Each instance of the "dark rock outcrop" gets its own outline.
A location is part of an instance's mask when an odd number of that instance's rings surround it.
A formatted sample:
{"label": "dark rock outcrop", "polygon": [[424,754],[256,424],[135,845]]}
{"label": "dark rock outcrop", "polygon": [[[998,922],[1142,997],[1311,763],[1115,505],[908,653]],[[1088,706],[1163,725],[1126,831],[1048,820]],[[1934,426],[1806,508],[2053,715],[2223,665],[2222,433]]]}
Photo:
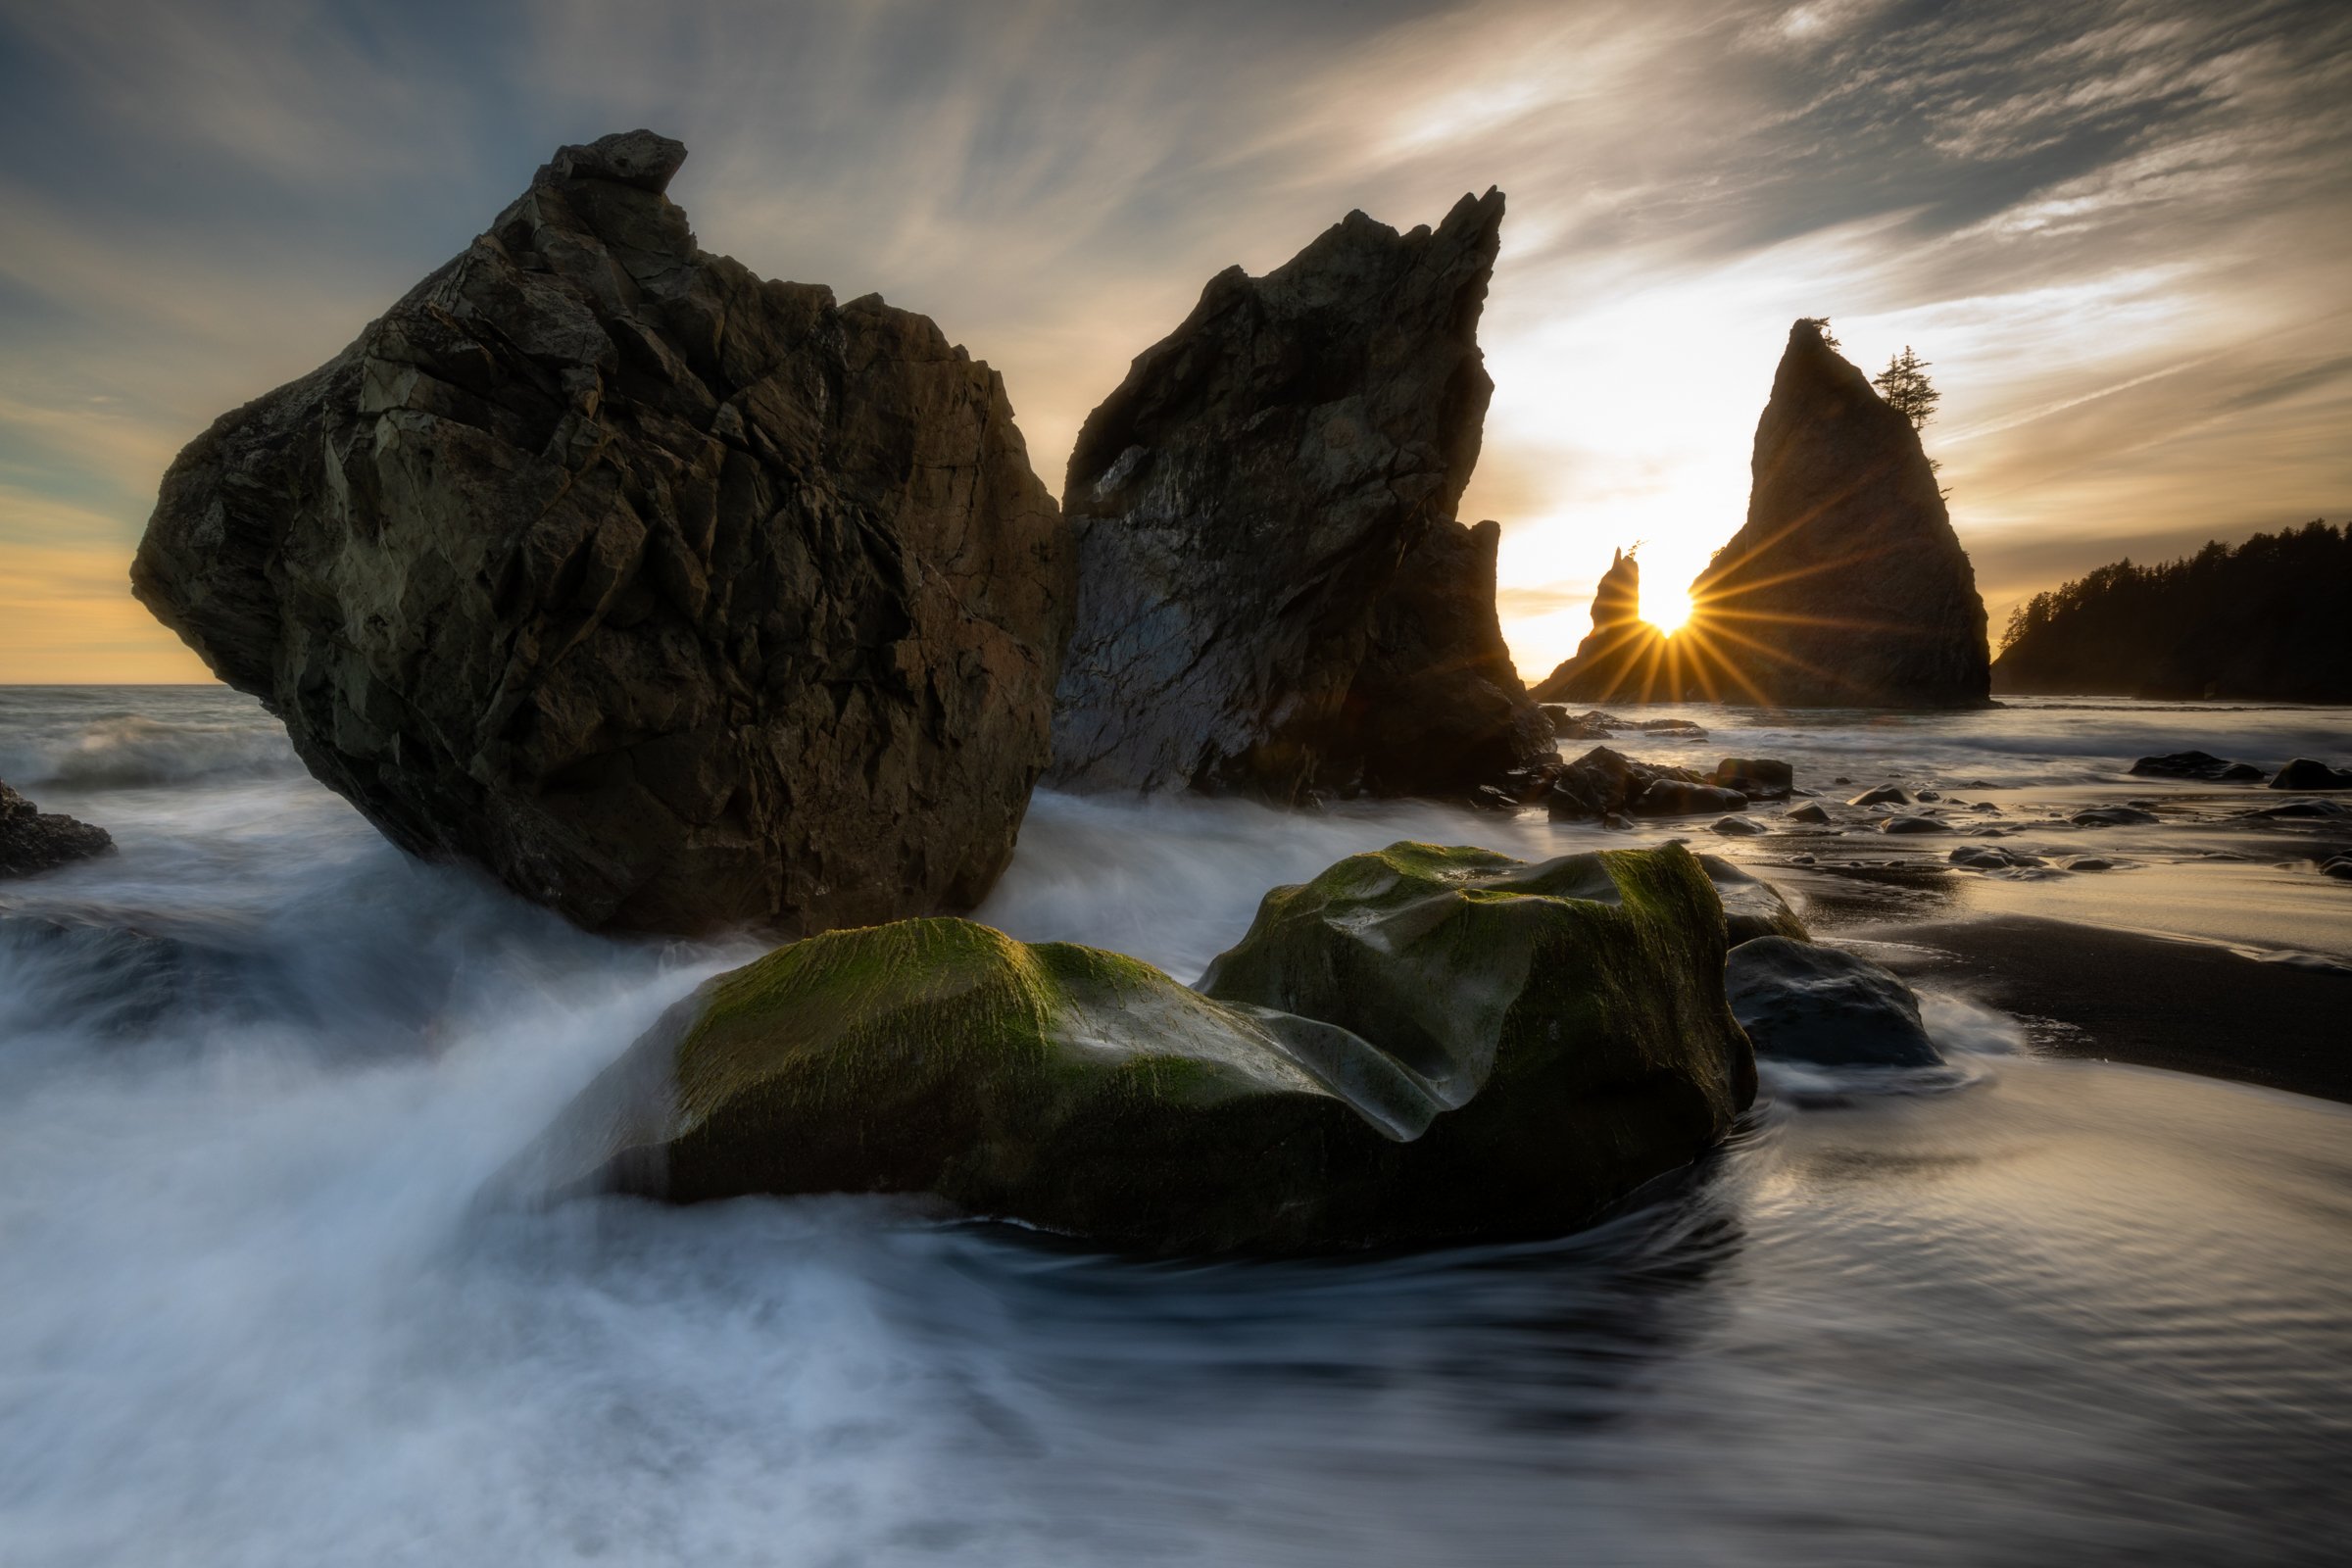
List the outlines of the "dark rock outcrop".
{"label": "dark rock outcrop", "polygon": [[2339,769],[2313,759],[2296,759],[2283,765],[2269,786],[2274,789],[2307,792],[2343,790],[2352,789],[2352,770]]}
{"label": "dark rock outcrop", "polygon": [[1619,550],[1597,585],[1592,612],[1592,628],[1572,655],[1532,690],[1539,702],[1673,701],[1681,696],[1667,635],[1640,616],[1639,565],[1635,558]]}
{"label": "dark rock outcrop", "polygon": [[1188,319],[1137,359],[1124,382],[1089,416],[1072,453],[1063,499],[1079,554],[1078,622],[1060,687],[1051,782],[1079,790],[1192,788],[1295,803],[1311,792],[1427,793],[1471,788],[1511,767],[1549,763],[1554,750],[1502,647],[1492,605],[1494,529],[1462,527],[1454,512],[1475,462],[1492,386],[1474,336],[1498,243],[1502,196],[1460,201],[1438,228],[1398,233],[1355,212],[1262,279],[1232,268],[1211,280]]}
{"label": "dark rock outcrop", "polygon": [[1051,700],[1071,612],[1070,554],[1054,500],[1032,471],[1000,377],[920,316],[813,285],[768,281],[698,247],[683,213],[662,194],[685,149],[642,130],[564,150],[466,252],[425,279],[325,367],[221,418],[173,463],[133,570],[134,590],[226,680],[273,708],[308,766],[406,850],[481,863],[518,892],[590,926],[688,932],[744,922],[792,933],[975,904],[1005,863],[1050,741]]}
{"label": "dark rock outcrop", "polygon": [[1585,820],[1620,812],[1655,816],[1690,814],[1744,809],[1748,798],[1739,792],[1714,786],[1693,769],[1634,761],[1608,747],[1596,747],[1553,774],[1545,800],[1551,820]]}
{"label": "dark rock outcrop", "polygon": [[64,814],[40,812],[32,802],[0,780],[0,878],[27,876],[108,853],[115,848],[108,831]]}
{"label": "dark rock outcrop", "polygon": [[1913,797],[1899,786],[1886,785],[1869,789],[1850,798],[1845,804],[1854,807],[1867,807],[1879,805],[1909,805],[1913,803]]}
{"label": "dark rock outcrop", "polygon": [[1788,799],[1794,783],[1792,765],[1785,760],[1762,759],[1726,758],[1719,761],[1709,781],[1720,787],[1736,790],[1752,800],[1776,801]]}
{"label": "dark rock outcrop", "polygon": [[1768,936],[1733,947],[1726,962],[1725,983],[1729,1003],[1759,1055],[1828,1065],[1933,1066],[1943,1059],[1923,1026],[1917,998],[1900,978],[1882,966],[1847,953],[1781,936]]}
{"label": "dark rock outcrop", "polygon": [[1499,629],[1494,593],[1499,524],[1484,520],[1472,528],[1439,517],[1407,556],[1392,589],[1376,606],[1369,648],[1349,690],[1344,712],[1360,756],[1360,788],[1384,796],[1437,794],[1555,764],[1558,756],[1549,719],[1528,699]]}
{"label": "dark rock outcrop", "polygon": [[2130,774],[2210,782],[2259,782],[2264,776],[2261,769],[2251,764],[2225,760],[2197,750],[2140,758],[2129,769]]}
{"label": "dark rock outcrop", "polygon": [[1983,705],[1989,698],[1986,618],[1969,561],[1952,530],[1934,471],[1907,417],[1880,398],[1865,375],[1826,344],[1816,323],[1800,319],[1792,328],[1755,437],[1747,520],[1692,586],[1692,619],[1677,637],[1694,684],[1722,700],[1785,707],[1949,708]]}
{"label": "dark rock outcrop", "polygon": [[663,1018],[572,1104],[507,1176],[509,1192],[620,1188],[681,1202],[757,1193],[902,1192],[1143,1252],[1326,1250],[1552,1233],[1583,1223],[1643,1182],[1685,1164],[1722,1138],[1754,1095],[1754,1058],[1723,1001],[1724,920],[1700,865],[1682,848],[1574,856],[1533,866],[1485,851],[1401,844],[1342,861],[1308,884],[1273,890],[1244,940],[1218,958],[1196,992],[1133,958],[1067,944],[1024,945],[967,920],[915,920],[806,939],[707,984]]}
{"label": "dark rock outcrop", "polygon": [[1720,856],[1701,854],[1697,858],[1723,904],[1729,942],[1734,947],[1762,936],[1777,935],[1799,941],[1811,941],[1807,927],[1775,886],[1753,875],[1739,864]]}

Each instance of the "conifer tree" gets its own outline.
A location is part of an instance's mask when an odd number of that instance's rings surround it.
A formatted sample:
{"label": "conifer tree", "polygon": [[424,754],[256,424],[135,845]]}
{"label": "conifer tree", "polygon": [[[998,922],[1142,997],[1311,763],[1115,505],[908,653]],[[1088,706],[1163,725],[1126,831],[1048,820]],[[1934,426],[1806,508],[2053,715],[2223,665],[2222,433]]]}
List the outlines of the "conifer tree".
{"label": "conifer tree", "polygon": [[1921,361],[1907,344],[1900,354],[1891,358],[1887,368],[1872,382],[1886,402],[1909,420],[1915,430],[1922,428],[1932,416],[1940,395],[1925,373],[1931,362]]}

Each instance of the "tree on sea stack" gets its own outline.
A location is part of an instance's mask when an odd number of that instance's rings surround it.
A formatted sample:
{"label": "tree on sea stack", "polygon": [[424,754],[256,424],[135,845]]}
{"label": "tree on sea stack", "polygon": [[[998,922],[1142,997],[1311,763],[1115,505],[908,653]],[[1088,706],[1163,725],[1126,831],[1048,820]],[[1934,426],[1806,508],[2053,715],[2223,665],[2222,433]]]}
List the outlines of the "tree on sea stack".
{"label": "tree on sea stack", "polygon": [[1905,416],[1915,430],[1922,429],[1941,397],[1925,373],[1931,363],[1918,358],[1911,346],[1906,345],[1900,354],[1891,357],[1888,366],[1873,382],[1885,401]]}

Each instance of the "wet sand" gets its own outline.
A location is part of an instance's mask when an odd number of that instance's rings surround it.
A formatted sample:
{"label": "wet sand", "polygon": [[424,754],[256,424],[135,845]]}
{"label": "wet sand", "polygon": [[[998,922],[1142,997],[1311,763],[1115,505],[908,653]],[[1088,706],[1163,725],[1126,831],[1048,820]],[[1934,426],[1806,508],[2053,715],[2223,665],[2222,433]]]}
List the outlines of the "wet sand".
{"label": "wet sand", "polygon": [[2352,1102],[2352,972],[2252,957],[2224,946],[2034,916],[1998,915],[1974,920],[1870,926],[1839,933],[1839,943],[1886,964],[1917,985],[1963,994],[2021,1018],[2036,1044],[2055,1054],[2139,1063]]}

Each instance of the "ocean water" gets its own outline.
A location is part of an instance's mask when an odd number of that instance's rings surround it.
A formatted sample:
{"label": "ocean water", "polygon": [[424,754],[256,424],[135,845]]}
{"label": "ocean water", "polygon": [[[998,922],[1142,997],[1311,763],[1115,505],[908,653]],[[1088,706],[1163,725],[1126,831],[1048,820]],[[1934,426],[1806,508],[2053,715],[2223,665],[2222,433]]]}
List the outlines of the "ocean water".
{"label": "ocean water", "polygon": [[[1136,1263],[992,1227],[938,1226],[877,1200],[746,1200],[680,1211],[613,1199],[525,1215],[483,1206],[480,1186],[666,1004],[751,948],[615,943],[580,934],[467,872],[408,861],[305,773],[256,704],[215,689],[0,689],[0,779],[115,832],[118,856],[0,889],[0,1564],[321,1564],[2328,1563],[2343,1560],[2352,1434],[2352,1106],[2157,1071],[2038,1055],[2017,1023],[1962,996],[1928,998],[1930,1023],[1964,1069],[1960,1088],[1773,1077],[1740,1137],[1653,1201],[1594,1231],[1541,1244],[1306,1263]],[[1715,730],[1707,743],[1643,742],[1638,756],[1788,756],[1804,780],[1896,778],[1997,804],[2009,843],[2110,846],[2130,866],[2066,911],[2157,928],[2197,925],[2177,891],[2233,878],[2206,936],[2312,955],[2347,948],[2349,889],[2309,869],[2329,825],[2244,823],[2265,797],[2127,779],[2132,757],[2192,745],[2263,763],[2352,751],[2346,710],[2037,702],[1984,714],[1893,719],[1847,713],[1766,730],[1728,710],[1679,709]],[[1626,838],[1414,805],[1286,815],[1240,804],[1038,798],[1013,867],[982,914],[1022,937],[1092,940],[1192,974],[1242,932],[1265,888],[1400,836],[1544,855]],[[2064,824],[2072,806],[2156,799],[2161,823],[2098,836]],[[1811,845],[1818,860],[1926,853],[1871,832]],[[2072,882],[1971,879],[1985,909]],[[1790,854],[1780,837],[1710,844],[1769,866]]]}

